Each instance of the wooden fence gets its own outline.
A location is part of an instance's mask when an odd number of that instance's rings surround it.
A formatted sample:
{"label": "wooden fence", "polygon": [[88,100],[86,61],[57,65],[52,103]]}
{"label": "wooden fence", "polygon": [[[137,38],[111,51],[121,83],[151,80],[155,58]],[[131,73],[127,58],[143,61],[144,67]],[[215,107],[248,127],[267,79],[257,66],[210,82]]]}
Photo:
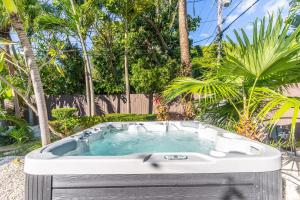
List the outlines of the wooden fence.
{"label": "wooden fence", "polygon": [[[46,97],[48,113],[50,120],[52,118],[51,114],[51,110],[55,108],[69,107],[73,107],[78,109],[78,115],[83,117],[86,113],[86,99],[84,95],[61,95],[59,96],[50,96]],[[95,97],[96,109],[97,115],[112,113],[127,113],[127,109],[126,104],[127,100],[125,95],[99,95]],[[137,114],[151,114],[156,113],[156,106],[154,100],[156,95],[150,94],[131,94],[131,105],[132,113]],[[172,116],[177,116],[183,113],[183,109],[180,103],[174,101],[169,107],[169,111]],[[278,123],[278,125],[290,126],[291,120],[293,113],[289,110],[284,116]],[[293,88],[285,93],[289,96],[293,96],[300,97],[300,85],[299,88]],[[35,121],[32,123],[37,124],[38,122],[36,117],[32,117],[26,109],[23,116],[29,121]],[[300,112],[299,117],[297,121],[296,134],[298,139],[300,136]],[[13,107],[12,102],[6,102],[5,107]],[[29,118],[35,118],[32,120]]]}
{"label": "wooden fence", "polygon": [[[112,113],[127,113],[127,108],[126,106],[127,100],[125,95],[99,95],[95,97],[96,111],[97,115]],[[56,108],[69,107],[73,107],[78,109],[78,115],[82,116],[86,114],[87,105],[86,103],[86,99],[84,95],[63,95],[59,96],[50,96],[46,98],[49,114],[52,109]],[[156,105],[154,101],[156,95],[150,94],[151,95],[145,94],[131,94],[131,112],[135,114],[152,114],[156,112]],[[177,102],[173,102],[175,103],[170,104],[170,113],[181,113],[183,110],[182,106]]]}
{"label": "wooden fence", "polygon": [[[70,107],[78,109],[77,116],[86,116],[87,106],[86,99],[84,95],[60,95],[58,96],[47,96],[46,101],[49,119],[52,119],[51,112],[52,109],[57,108]],[[95,97],[96,115],[108,114],[113,113],[127,113],[127,102],[126,95],[97,95]],[[156,105],[154,100],[156,95],[154,94],[131,94],[131,113],[136,114],[156,114]],[[172,116],[180,115],[180,113],[183,113],[183,108],[180,103],[175,101],[169,105],[169,111]],[[25,107],[23,114],[24,118],[32,124],[37,124],[38,122],[37,118],[29,109]],[[12,113],[14,108],[13,102],[10,100],[4,100],[4,106],[6,110]]]}

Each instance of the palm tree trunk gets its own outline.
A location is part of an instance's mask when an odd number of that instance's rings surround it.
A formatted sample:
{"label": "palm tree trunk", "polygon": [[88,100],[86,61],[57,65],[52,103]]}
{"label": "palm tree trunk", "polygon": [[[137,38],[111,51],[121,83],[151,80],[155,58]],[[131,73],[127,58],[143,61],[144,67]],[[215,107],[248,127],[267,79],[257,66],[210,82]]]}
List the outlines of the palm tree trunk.
{"label": "palm tree trunk", "polygon": [[87,116],[91,116],[91,102],[90,89],[90,85],[88,79],[88,74],[87,69],[85,63],[84,66],[85,64],[84,69],[85,84],[86,100],[87,104],[86,113]]}
{"label": "palm tree trunk", "polygon": [[125,77],[126,94],[127,104],[127,113],[131,114],[131,108],[130,91],[129,74],[129,72],[128,67],[129,69],[128,62],[128,48],[127,44],[128,36],[128,22],[126,18],[125,20],[125,48],[124,61]]}
{"label": "palm tree trunk", "polygon": [[192,72],[190,61],[189,44],[188,35],[187,16],[187,11],[186,0],[179,0],[178,6],[179,20],[179,24],[180,44],[181,59],[182,69],[182,75],[185,76],[191,76]]}
{"label": "palm tree trunk", "polygon": [[115,66],[113,61],[114,61],[113,44],[113,36],[112,32],[111,21],[109,21],[109,25],[108,36],[106,37],[105,38],[107,42],[107,47],[109,51],[109,59],[108,57],[110,68],[111,68],[114,81],[117,85],[118,82],[117,77],[117,73],[116,66]]}
{"label": "palm tree trunk", "polygon": [[[9,74],[12,78],[15,74],[14,66],[12,65],[11,56],[10,49],[9,45],[5,45],[6,57],[7,60],[11,62],[7,62]],[[15,115],[17,118],[20,118],[21,116],[19,100],[17,95],[14,91],[13,89],[12,92],[14,105],[14,109]],[[8,33],[9,29],[8,29],[6,34],[8,34],[4,38],[10,40],[9,33]]]}
{"label": "palm tree trunk", "polygon": [[[188,33],[187,9],[187,7],[186,0],[179,0],[178,5],[178,15],[179,27],[180,43],[181,63],[182,66],[181,71],[181,75],[184,76],[191,76],[192,74],[192,70],[190,62],[189,44]],[[194,108],[193,110],[191,99],[194,98],[190,95],[186,95],[188,96],[182,96],[181,99],[181,103],[184,109],[183,110],[183,117],[187,119],[191,119],[194,115]]]}
{"label": "palm tree trunk", "polygon": [[87,52],[86,46],[83,38],[80,36],[81,39],[80,39],[82,47],[84,58],[85,63],[86,67],[86,77],[88,81],[88,85],[89,87],[87,88],[89,92],[90,100],[90,116],[94,116],[96,114],[95,109],[95,103],[94,90],[92,78],[92,73],[90,60],[88,55]]}
{"label": "palm tree trunk", "polygon": [[[79,37],[82,49],[83,56],[85,65],[85,72],[86,84],[86,88],[88,111],[89,109],[88,114],[89,116],[93,116],[96,114],[95,107],[95,103],[94,90],[92,78],[92,68],[90,60],[88,55],[84,37],[83,36],[81,32],[80,24],[76,20],[76,25],[78,37]],[[71,0],[70,1],[72,8],[73,14],[76,15],[76,11],[74,2],[75,1]]]}
{"label": "palm tree trunk", "polygon": [[33,86],[34,92],[37,108],[40,128],[41,134],[42,145],[44,146],[50,143],[50,137],[48,125],[48,117],[47,110],[44,93],[42,84],[38,67],[35,58],[30,42],[27,36],[20,18],[18,14],[14,13],[11,13],[10,16],[12,24],[14,28],[18,35],[18,37],[23,47],[25,58],[27,61],[28,65],[30,69],[30,74]]}
{"label": "palm tree trunk", "polygon": [[170,29],[170,32],[173,27],[176,17],[178,13],[177,11],[178,7],[178,3],[180,2],[177,2],[175,9],[175,10],[172,14],[170,23],[168,27],[169,31]]}

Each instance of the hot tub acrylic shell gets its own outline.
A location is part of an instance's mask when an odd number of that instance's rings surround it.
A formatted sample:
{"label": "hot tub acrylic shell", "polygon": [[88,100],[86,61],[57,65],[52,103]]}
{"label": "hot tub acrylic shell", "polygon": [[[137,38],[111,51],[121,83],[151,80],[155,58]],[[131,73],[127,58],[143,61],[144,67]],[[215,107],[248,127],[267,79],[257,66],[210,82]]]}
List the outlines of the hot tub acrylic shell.
{"label": "hot tub acrylic shell", "polygon": [[[215,127],[210,126],[194,121],[172,121],[168,122],[142,122],[120,123],[108,123],[100,124],[94,127],[30,153],[25,158],[26,188],[26,200],[37,199],[134,199],[185,199],[189,200],[202,199],[281,199],[281,177],[280,173],[281,163],[281,153],[273,148]],[[151,130],[165,132],[174,129],[199,131],[200,137],[214,141],[216,147],[208,154],[182,152],[142,154],[134,154],[122,156],[62,156],[62,153],[76,149],[78,140],[98,137],[95,132],[105,129],[125,127],[136,133],[142,130],[139,126],[144,126]]]}

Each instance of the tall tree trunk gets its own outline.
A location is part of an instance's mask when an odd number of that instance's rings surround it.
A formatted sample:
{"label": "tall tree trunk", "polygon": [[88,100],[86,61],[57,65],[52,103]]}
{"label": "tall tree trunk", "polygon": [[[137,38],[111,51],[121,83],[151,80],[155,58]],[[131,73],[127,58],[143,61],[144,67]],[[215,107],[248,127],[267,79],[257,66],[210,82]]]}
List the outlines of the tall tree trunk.
{"label": "tall tree trunk", "polygon": [[25,58],[27,62],[30,69],[30,74],[34,91],[35,98],[37,107],[39,122],[39,123],[41,134],[42,145],[44,146],[50,143],[50,137],[48,123],[48,117],[47,110],[44,93],[42,84],[39,71],[31,45],[29,40],[27,36],[20,18],[18,14],[14,12],[10,14],[11,21],[14,28],[18,35],[18,37],[22,45],[24,52]]}
{"label": "tall tree trunk", "polygon": [[192,72],[190,61],[189,44],[188,35],[187,11],[186,0],[179,0],[178,6],[179,24],[180,44],[181,59],[182,69],[182,75],[185,76],[191,76]]}
{"label": "tall tree trunk", "polygon": [[109,52],[109,63],[111,68],[114,81],[117,85],[118,82],[117,77],[117,73],[116,66],[115,66],[113,61],[114,61],[113,44],[113,36],[111,24],[111,21],[109,21],[109,25],[108,36],[106,38],[108,48]]}
{"label": "tall tree trunk", "polygon": [[[19,118],[21,117],[20,107],[19,100],[17,94],[16,95],[14,91],[12,91],[14,105],[14,109],[15,115],[18,119]],[[15,74],[15,72],[14,68],[10,62],[7,62],[9,74],[12,78]],[[10,55],[10,51],[9,46],[4,47],[6,48],[6,53],[9,55]],[[7,55],[7,59],[10,60],[10,56],[8,56]]]}
{"label": "tall tree trunk", "polygon": [[[192,70],[190,60],[189,44],[188,33],[187,9],[187,7],[186,0],[179,0],[178,5],[178,14],[180,41],[181,64],[182,65],[181,74],[183,76],[191,76],[192,74]],[[193,119],[194,115],[194,110],[192,100],[193,97],[190,95],[188,95],[181,98],[181,103],[183,107],[183,117],[186,119]]]}
{"label": "tall tree trunk", "polygon": [[175,8],[175,10],[172,14],[170,23],[168,27],[170,31],[171,31],[171,30],[173,27],[176,17],[178,13],[177,11],[179,3],[178,1]]}
{"label": "tall tree trunk", "polygon": [[127,113],[131,114],[131,108],[130,91],[129,74],[128,53],[128,22],[126,18],[125,20],[125,48],[124,61],[125,77],[126,94],[127,104]]}
{"label": "tall tree trunk", "polygon": [[116,66],[114,64],[114,59],[115,61],[113,50],[113,37],[111,27],[111,22],[109,22],[109,24],[107,28],[105,29],[108,29],[108,34],[105,33],[100,30],[98,30],[99,34],[101,35],[106,49],[108,49],[108,52],[109,56],[107,57],[107,61],[109,65],[111,70],[114,83],[116,84],[118,83],[117,76]]}
{"label": "tall tree trunk", "polygon": [[[86,69],[87,72],[86,72],[88,80],[90,97],[90,115],[93,116],[96,114],[95,107],[95,103],[94,90],[92,78],[92,69],[89,57],[88,55],[86,46],[84,40],[81,35],[80,37],[80,39],[82,47]],[[80,35],[82,34],[78,34]]]}
{"label": "tall tree trunk", "polygon": [[[83,56],[85,65],[85,73],[86,83],[86,87],[87,93],[86,91],[87,97],[88,111],[90,116],[94,116],[96,114],[95,107],[95,103],[94,90],[92,78],[92,68],[90,60],[87,52],[87,48],[85,42],[85,40],[81,32],[80,23],[79,24],[77,20],[76,23],[76,25],[78,37],[79,37],[82,49]],[[74,15],[78,14],[76,12],[74,1],[74,0],[70,0],[70,1],[72,8],[73,13]]]}
{"label": "tall tree trunk", "polygon": [[85,64],[84,69],[85,85],[86,94],[87,110],[86,114],[87,116],[91,116],[91,100],[90,89],[90,85],[88,80],[89,78],[86,65],[85,63],[84,66]]}
{"label": "tall tree trunk", "polygon": [[[7,63],[9,74],[12,78],[15,74],[14,66],[12,64],[10,48],[10,45],[5,45],[6,59],[9,61],[5,63]],[[15,116],[19,118],[21,117],[20,107],[19,100],[17,94],[16,95],[13,89],[12,91],[14,106],[14,108]],[[3,29],[3,33],[1,34],[3,38],[9,40],[11,39],[9,33],[10,27],[7,27],[4,31]]]}

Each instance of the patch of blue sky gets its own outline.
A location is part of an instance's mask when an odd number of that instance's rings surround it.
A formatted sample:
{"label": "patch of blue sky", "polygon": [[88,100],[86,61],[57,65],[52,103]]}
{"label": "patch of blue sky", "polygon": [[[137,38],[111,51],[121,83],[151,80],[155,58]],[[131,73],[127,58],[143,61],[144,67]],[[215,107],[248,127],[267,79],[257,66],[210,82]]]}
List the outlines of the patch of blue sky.
{"label": "patch of blue sky", "polygon": [[[252,24],[256,18],[261,19],[265,16],[268,16],[269,13],[273,13],[277,14],[280,8],[282,11],[283,18],[287,16],[289,11],[289,0],[260,0],[252,7],[250,6],[258,0],[232,0],[231,5],[228,7],[223,9],[223,20],[224,18],[223,28],[227,27],[231,22],[238,18],[238,20],[233,23],[224,34],[224,36],[228,35],[230,37],[234,39],[233,30],[243,28],[249,36],[251,36],[253,27]],[[194,45],[207,45],[211,43],[216,37],[217,13],[217,0],[208,0],[196,1],[194,4],[192,0],[188,2],[188,13],[193,16],[198,16],[202,19],[203,23],[201,23],[199,28],[195,31],[190,33],[190,38],[194,41]],[[241,14],[249,7],[251,7],[246,13],[239,18],[237,17]]]}

